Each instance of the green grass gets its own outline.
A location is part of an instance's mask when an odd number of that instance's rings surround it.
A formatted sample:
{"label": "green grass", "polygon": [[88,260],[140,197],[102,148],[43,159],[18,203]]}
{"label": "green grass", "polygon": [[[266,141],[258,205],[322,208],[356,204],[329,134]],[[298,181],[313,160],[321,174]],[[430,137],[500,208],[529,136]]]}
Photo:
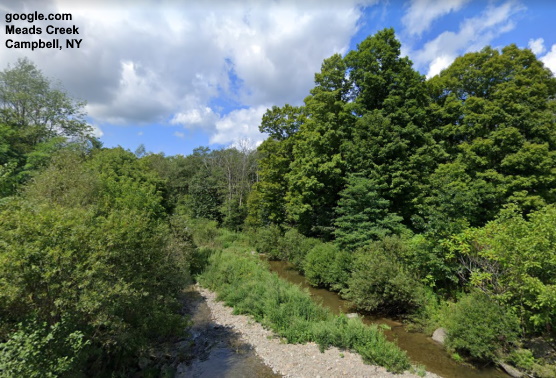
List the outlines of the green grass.
{"label": "green grass", "polygon": [[359,318],[349,319],[343,315],[336,316],[326,309],[313,302],[308,293],[297,286],[283,280],[269,271],[267,266],[255,256],[251,256],[248,247],[232,243],[228,247],[213,254],[206,269],[198,279],[201,284],[217,293],[220,300],[233,307],[234,313],[252,315],[254,319],[271,329],[279,336],[285,338],[288,343],[316,342],[322,351],[331,346],[355,351],[361,355],[365,362],[382,366],[393,372],[401,372],[410,368],[410,362],[405,352],[399,349],[395,344],[388,342],[382,332],[375,326],[364,325]]}

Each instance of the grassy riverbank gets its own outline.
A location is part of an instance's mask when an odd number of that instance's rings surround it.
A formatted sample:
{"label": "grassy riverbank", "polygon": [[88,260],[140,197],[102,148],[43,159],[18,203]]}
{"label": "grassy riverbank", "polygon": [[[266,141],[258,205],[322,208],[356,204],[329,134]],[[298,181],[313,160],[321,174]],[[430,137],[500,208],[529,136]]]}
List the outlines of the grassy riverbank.
{"label": "grassy riverbank", "polygon": [[366,326],[358,319],[349,319],[345,316],[335,316],[327,310],[313,302],[308,293],[270,273],[264,263],[250,253],[251,249],[239,242],[223,242],[224,248],[218,249],[211,255],[207,267],[198,280],[202,285],[218,293],[220,299],[233,308],[236,313],[253,315],[254,319],[271,329],[289,343],[301,343],[313,341],[323,350],[331,346],[353,350],[360,354],[367,363],[383,366],[393,372],[401,372],[410,368],[410,362],[405,352],[392,343],[388,342],[376,326]]}

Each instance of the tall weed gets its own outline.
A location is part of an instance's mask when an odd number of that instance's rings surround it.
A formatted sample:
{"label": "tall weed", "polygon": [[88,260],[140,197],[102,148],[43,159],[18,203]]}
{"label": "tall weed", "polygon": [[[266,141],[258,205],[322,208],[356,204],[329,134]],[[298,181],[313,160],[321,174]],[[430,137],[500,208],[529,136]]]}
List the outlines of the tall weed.
{"label": "tall weed", "polygon": [[234,313],[250,314],[257,320],[291,343],[317,342],[322,350],[332,346],[353,350],[361,354],[366,362],[381,365],[394,372],[402,372],[410,367],[407,355],[394,344],[387,341],[382,333],[375,327],[365,326],[360,319],[348,319],[344,316],[336,316],[326,309],[314,303],[309,294],[298,287],[283,280],[269,271],[267,266],[256,257],[249,254],[249,248],[233,247],[212,254],[207,268],[199,278],[199,282],[204,286],[217,292],[219,298],[229,305],[234,307]]}

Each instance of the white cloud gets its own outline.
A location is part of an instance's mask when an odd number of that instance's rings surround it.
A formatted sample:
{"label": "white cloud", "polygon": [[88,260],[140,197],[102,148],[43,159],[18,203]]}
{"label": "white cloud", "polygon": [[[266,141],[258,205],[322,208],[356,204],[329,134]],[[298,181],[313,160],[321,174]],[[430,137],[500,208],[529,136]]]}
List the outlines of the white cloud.
{"label": "white cloud", "polygon": [[258,130],[262,117],[268,108],[267,106],[258,106],[244,109],[235,110],[223,117],[215,124],[216,130],[215,134],[210,138],[210,143],[227,144],[235,142],[244,139],[249,139],[253,143],[258,144],[267,137],[258,131]]}
{"label": "white cloud", "polygon": [[477,51],[490,44],[493,39],[501,34],[512,30],[515,26],[512,16],[526,9],[517,2],[510,0],[498,6],[489,5],[483,13],[476,17],[466,19],[461,23],[457,32],[447,31],[442,33],[432,40],[427,42],[422,49],[408,52],[418,67],[427,69],[427,78],[437,74],[443,69],[448,67],[458,55],[469,52]]}
{"label": "white cloud", "polygon": [[443,69],[447,68],[452,62],[454,58],[451,56],[442,55],[433,59],[433,60],[430,64],[429,70],[427,74],[427,77],[431,77],[436,75],[440,73]]}
{"label": "white cloud", "polygon": [[554,44],[551,49],[547,54],[540,58],[540,59],[544,64],[544,65],[552,71],[553,75],[556,75],[556,44]]}
{"label": "white cloud", "polygon": [[47,76],[61,79],[69,93],[88,102],[86,110],[94,122],[125,125],[173,123],[214,133],[213,140],[225,139],[215,124],[232,118],[220,116],[234,108],[245,107],[256,109],[265,104],[301,103],[313,84],[314,73],[318,71],[323,60],[336,52],[345,52],[358,27],[362,5],[374,4],[377,0],[278,1],[228,1],[216,0],[184,4],[172,0],[112,1],[78,2],[66,0],[51,0],[47,2],[23,0],[6,6],[13,11],[35,10],[40,11],[71,13],[74,20],[58,26],[78,25],[82,45],[80,49],[64,49],[60,51],[0,51],[0,62],[9,63],[24,53],[37,63]]}
{"label": "white cloud", "polygon": [[171,111],[171,105],[173,101],[171,93],[165,88],[160,85],[160,78],[158,74],[150,70],[143,68],[140,64],[129,61],[121,61],[121,73],[118,90],[112,98],[110,102],[89,104],[86,108],[90,116],[103,121],[115,124],[126,124],[130,122],[146,124],[163,120],[163,114],[167,113]]}
{"label": "white cloud", "polygon": [[533,39],[529,40],[528,46],[535,55],[541,54],[545,51],[544,40],[543,38],[539,38],[537,39]]}
{"label": "white cloud", "polygon": [[90,125],[92,129],[92,135],[97,138],[103,137],[104,133],[99,126],[92,124],[94,125]]}
{"label": "white cloud", "polygon": [[185,133],[177,131],[173,133],[173,135],[179,138],[183,138],[181,139],[185,138]]}
{"label": "white cloud", "polygon": [[175,114],[169,123],[174,124],[180,124],[187,128],[196,128],[213,129],[215,122],[220,118],[210,107],[204,106],[199,106],[195,108],[191,107],[187,110]]}
{"label": "white cloud", "polygon": [[471,1],[469,0],[410,0],[410,5],[402,19],[402,24],[406,27],[409,34],[419,36],[424,32],[429,29],[433,21],[449,13],[458,11],[465,5]]}

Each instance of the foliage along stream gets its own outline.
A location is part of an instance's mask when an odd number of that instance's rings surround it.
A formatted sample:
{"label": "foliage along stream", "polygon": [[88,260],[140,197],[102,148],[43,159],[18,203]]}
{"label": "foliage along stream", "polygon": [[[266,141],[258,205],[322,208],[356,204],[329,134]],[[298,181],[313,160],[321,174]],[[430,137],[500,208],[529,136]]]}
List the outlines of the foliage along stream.
{"label": "foliage along stream", "polygon": [[[413,362],[425,366],[426,370],[447,378],[457,378],[461,377],[472,378],[500,378],[509,377],[504,373],[492,367],[477,369],[455,362],[441,346],[422,333],[406,331],[401,323],[388,318],[373,318],[366,316],[363,319],[366,324],[387,324],[391,329],[384,332],[389,340],[395,342],[401,349],[405,350]],[[311,295],[315,298],[324,306],[328,308],[336,314],[353,312],[350,302],[344,300],[337,294],[325,289],[321,289],[310,286],[305,278],[286,262],[280,261],[269,261],[270,269],[284,279],[308,289]]]}

